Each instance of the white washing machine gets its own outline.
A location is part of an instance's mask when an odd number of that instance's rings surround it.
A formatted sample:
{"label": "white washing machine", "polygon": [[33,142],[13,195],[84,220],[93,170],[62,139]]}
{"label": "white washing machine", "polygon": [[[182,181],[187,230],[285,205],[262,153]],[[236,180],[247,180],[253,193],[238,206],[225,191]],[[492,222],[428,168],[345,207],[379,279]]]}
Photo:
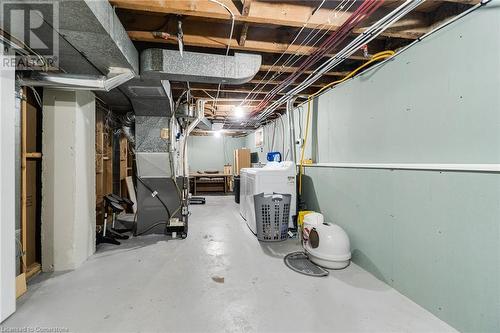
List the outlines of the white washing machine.
{"label": "white washing machine", "polygon": [[270,194],[274,193],[291,194],[291,202],[289,222],[289,227],[294,227],[293,222],[293,218],[296,214],[296,167],[292,161],[284,161],[282,162],[270,162],[261,168],[243,168],[240,172],[240,214],[245,219],[247,224],[255,235],[257,231],[256,224],[254,200],[253,195],[263,193]]}

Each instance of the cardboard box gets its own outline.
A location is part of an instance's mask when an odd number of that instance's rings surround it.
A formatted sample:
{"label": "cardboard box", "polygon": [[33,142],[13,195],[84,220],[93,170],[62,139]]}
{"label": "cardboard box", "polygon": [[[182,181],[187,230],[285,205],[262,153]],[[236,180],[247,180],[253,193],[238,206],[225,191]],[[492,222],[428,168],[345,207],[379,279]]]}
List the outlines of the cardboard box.
{"label": "cardboard box", "polygon": [[247,168],[251,167],[250,153],[250,149],[246,148],[241,148],[243,149],[236,149],[234,152],[234,172],[235,176],[240,174],[240,169],[243,168]]}

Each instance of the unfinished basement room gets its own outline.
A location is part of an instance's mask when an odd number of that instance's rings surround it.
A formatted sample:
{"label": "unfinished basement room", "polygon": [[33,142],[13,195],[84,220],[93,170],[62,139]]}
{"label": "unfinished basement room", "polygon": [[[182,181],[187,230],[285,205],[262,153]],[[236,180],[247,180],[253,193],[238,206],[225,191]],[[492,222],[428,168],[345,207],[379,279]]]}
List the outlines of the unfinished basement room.
{"label": "unfinished basement room", "polygon": [[434,333],[500,333],[500,0],[0,0],[0,332],[174,332]]}

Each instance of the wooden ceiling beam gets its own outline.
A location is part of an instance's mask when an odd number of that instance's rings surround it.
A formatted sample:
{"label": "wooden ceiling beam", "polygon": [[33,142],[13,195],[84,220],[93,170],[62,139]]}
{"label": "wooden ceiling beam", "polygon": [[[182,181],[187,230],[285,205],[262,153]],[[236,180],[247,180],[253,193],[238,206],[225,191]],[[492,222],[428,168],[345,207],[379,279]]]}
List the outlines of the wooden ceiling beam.
{"label": "wooden ceiling beam", "polygon": [[[278,65],[274,66],[268,65],[261,65],[260,70],[262,72],[274,72],[291,73],[295,73],[298,69],[299,68],[294,66],[290,67],[282,67]],[[326,76],[331,76],[340,77],[345,76],[349,74],[349,71],[331,71],[333,72],[328,72],[323,75]],[[308,75],[312,73],[314,71],[308,70],[303,73]]]}
{"label": "wooden ceiling beam", "polygon": [[[321,8],[312,15],[314,8],[306,5],[302,2],[288,2],[284,3],[260,1],[253,0],[247,15],[242,15],[231,1],[221,0],[235,13],[235,21],[255,25],[278,26],[302,28],[304,26],[311,29],[334,30],[342,25],[349,13],[337,12],[330,8]],[[214,3],[204,0],[163,1],[153,0],[111,0],[110,3],[117,8],[159,14],[167,14],[184,15],[204,19],[226,21],[231,19],[226,10]],[[416,39],[426,32],[428,27],[428,22],[424,13],[412,12],[397,22],[389,29],[383,32],[380,36],[410,39]],[[358,34],[363,32],[364,28],[357,28],[353,32]],[[373,17],[377,20],[386,9]]]}
{"label": "wooden ceiling beam", "polygon": [[[191,83],[191,91],[195,91],[200,92],[200,97],[210,97],[202,92],[205,91],[211,93],[216,93],[217,91],[216,85],[214,88],[209,88],[193,87]],[[218,91],[221,93],[228,93],[247,94],[251,92],[251,89],[245,89],[239,88],[231,89],[225,88]],[[184,90],[187,88],[176,86],[172,86],[172,90]],[[258,93],[258,94],[262,94],[264,95],[269,93],[269,91],[263,91]]]}
{"label": "wooden ceiling beam", "polygon": [[[251,88],[244,89],[240,88],[237,88],[233,90],[227,89],[221,89],[219,92],[225,97],[233,98],[238,98],[243,99],[247,97],[250,92],[254,98],[257,97],[261,98],[269,93],[268,89],[261,91],[254,91],[253,93]],[[207,92],[213,96],[217,92],[217,88],[201,88],[191,87],[191,92],[194,98],[208,98],[210,97],[203,91]],[[174,91],[174,97],[178,97],[185,88],[181,87],[172,86],[172,90]],[[302,93],[306,94],[311,94],[318,90],[317,86],[306,90]],[[279,97],[285,94],[283,93],[278,93]]]}
{"label": "wooden ceiling beam", "polygon": [[[235,50],[239,50],[255,52],[272,53],[281,54],[279,53],[302,55],[308,55],[318,48],[317,47],[293,45],[289,46],[288,44],[267,41],[247,40],[244,46],[239,46],[238,41],[233,38],[231,41],[230,49]],[[209,48],[225,49],[227,46],[229,41],[227,37],[218,37],[195,35],[184,33],[183,39],[184,45]],[[129,38],[134,41],[159,43],[164,44],[177,44],[177,39],[173,37],[166,39],[155,37],[151,31],[128,31]],[[353,55],[348,59],[359,60],[367,60],[363,55]],[[331,54],[327,56],[335,56]]]}
{"label": "wooden ceiling beam", "polygon": [[[274,80],[272,81],[266,81],[267,85],[277,85],[282,83],[284,81],[278,80]],[[324,84],[313,83],[308,87],[323,87],[326,83]],[[258,80],[254,79],[254,80],[249,81],[249,83],[258,84],[260,83],[260,80]],[[299,82],[293,82],[295,83],[291,83],[290,86],[295,86],[299,84]]]}

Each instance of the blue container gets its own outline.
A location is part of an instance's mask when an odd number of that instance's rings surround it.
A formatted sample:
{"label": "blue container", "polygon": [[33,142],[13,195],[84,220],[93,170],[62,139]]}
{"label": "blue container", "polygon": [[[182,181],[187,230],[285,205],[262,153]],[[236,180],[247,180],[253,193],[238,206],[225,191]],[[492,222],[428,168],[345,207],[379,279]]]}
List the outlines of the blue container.
{"label": "blue container", "polygon": [[282,156],[280,152],[268,152],[267,155],[267,161],[272,162],[281,162],[282,160]]}

